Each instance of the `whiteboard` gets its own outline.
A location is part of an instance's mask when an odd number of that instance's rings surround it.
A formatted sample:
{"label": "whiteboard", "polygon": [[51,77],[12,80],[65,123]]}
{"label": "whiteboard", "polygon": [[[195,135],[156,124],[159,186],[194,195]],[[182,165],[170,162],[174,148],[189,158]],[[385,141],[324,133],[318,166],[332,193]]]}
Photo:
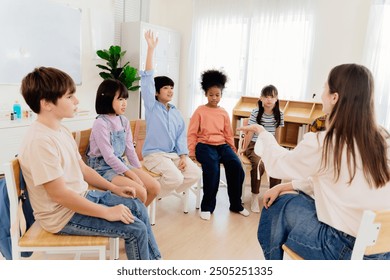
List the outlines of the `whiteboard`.
{"label": "whiteboard", "polygon": [[0,0],[1,4],[0,15],[0,84],[19,84],[25,75],[31,72],[36,67],[44,66],[57,68],[67,73],[72,77],[76,84],[81,84],[81,11],[63,4],[45,0]]}

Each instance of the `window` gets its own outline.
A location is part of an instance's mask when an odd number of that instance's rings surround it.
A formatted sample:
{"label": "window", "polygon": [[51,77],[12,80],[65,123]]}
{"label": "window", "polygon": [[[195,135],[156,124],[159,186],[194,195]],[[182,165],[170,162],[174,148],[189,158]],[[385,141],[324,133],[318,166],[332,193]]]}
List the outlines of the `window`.
{"label": "window", "polygon": [[368,67],[372,71],[375,81],[375,103],[378,122],[389,130],[390,128],[390,81],[387,76],[390,71],[390,0],[374,0],[371,6],[369,22],[367,31],[365,51],[365,61]]}
{"label": "window", "polygon": [[225,71],[229,78],[220,103],[230,114],[240,96],[259,96],[262,87],[269,84],[274,84],[278,89],[280,99],[304,99],[304,95],[311,48],[313,20],[306,0],[294,1],[294,5],[283,5],[279,3],[272,4],[268,1],[253,1],[246,5],[240,5],[238,1],[213,1],[214,5],[205,5],[204,0],[196,0],[194,4],[194,27],[192,51],[193,57],[192,67],[193,94],[194,98],[190,112],[194,111],[196,107],[207,102],[200,88],[200,76],[202,71],[209,69],[220,69]]}

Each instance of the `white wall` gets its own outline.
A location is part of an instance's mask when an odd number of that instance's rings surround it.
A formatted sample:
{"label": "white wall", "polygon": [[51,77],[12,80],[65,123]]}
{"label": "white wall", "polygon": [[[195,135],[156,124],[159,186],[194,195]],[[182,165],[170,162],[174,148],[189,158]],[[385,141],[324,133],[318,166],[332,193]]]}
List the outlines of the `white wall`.
{"label": "white wall", "polygon": [[307,94],[307,98],[311,98],[312,94],[316,93],[316,99],[319,100],[328,74],[331,68],[339,64],[346,63],[362,63],[364,42],[365,39],[371,0],[345,0],[341,1],[337,0],[315,0],[315,17],[316,21],[315,38],[313,46],[311,68],[309,72]]}
{"label": "white wall", "polygon": [[[76,90],[76,95],[80,101],[79,108],[82,109],[92,110],[94,113],[94,103],[96,91],[98,86],[102,80],[98,74],[99,70],[96,66],[97,63],[101,63],[101,60],[97,60],[93,49],[93,45],[91,33],[91,14],[95,11],[102,13],[112,14],[113,8],[113,0],[99,0],[99,4],[98,6],[94,0],[50,0],[52,1],[67,4],[73,7],[81,9],[82,13],[81,33],[82,37],[81,39],[82,49],[81,53],[82,83]],[[23,108],[27,108],[27,107],[20,93],[20,85],[0,85],[0,111],[6,109],[11,111],[14,100],[19,100]]]}
{"label": "white wall", "polygon": [[[340,63],[351,62],[361,63],[369,9],[370,0],[316,0],[314,3],[315,7],[316,27],[312,63],[308,79],[307,100],[314,93],[321,94],[323,85],[330,68]],[[184,116],[188,116],[188,91],[189,83],[187,75],[188,61],[193,18],[192,9],[192,0],[150,0],[149,23],[165,26],[177,30],[181,33],[181,43],[180,84],[176,91],[179,96],[179,107]],[[113,0],[99,0],[99,4],[94,0],[57,0],[56,2],[66,3],[82,9],[82,85],[77,86],[77,95],[80,100],[80,108],[94,110],[95,93],[101,79],[98,75],[98,69],[95,65],[101,61],[95,59],[95,54],[92,48],[92,42],[90,16],[92,11],[109,12],[113,10]],[[18,86],[0,85],[0,111],[3,107],[11,109],[15,99],[22,101]]]}

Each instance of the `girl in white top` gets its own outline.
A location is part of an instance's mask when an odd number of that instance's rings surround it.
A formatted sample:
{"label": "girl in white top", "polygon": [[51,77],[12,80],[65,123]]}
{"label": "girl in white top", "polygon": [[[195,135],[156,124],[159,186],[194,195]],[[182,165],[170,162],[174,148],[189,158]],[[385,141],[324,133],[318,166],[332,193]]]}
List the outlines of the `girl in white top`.
{"label": "girl in white top", "polygon": [[[376,123],[374,109],[374,86],[372,74],[366,67],[354,64],[344,64],[335,67],[331,70],[322,95],[323,110],[327,115],[326,130],[316,133],[307,133],[302,141],[292,150],[287,150],[279,146],[274,137],[261,126],[256,124],[240,129],[244,131],[253,131],[259,133],[255,149],[262,159],[270,176],[285,179],[296,179],[292,183],[280,184],[267,191],[263,198],[264,208],[261,215],[258,234],[260,244],[267,259],[280,259],[284,256],[280,245],[284,243],[305,259],[349,259],[364,209],[377,210],[390,209],[390,169],[389,165],[390,153],[390,135]],[[390,259],[389,253],[366,257],[368,258]]]}

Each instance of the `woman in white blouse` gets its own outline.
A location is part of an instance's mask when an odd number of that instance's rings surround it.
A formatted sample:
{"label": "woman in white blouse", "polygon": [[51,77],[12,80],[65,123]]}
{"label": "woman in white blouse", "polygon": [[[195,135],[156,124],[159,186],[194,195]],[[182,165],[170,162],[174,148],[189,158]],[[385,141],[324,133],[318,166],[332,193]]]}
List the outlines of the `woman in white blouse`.
{"label": "woman in white blouse", "polygon": [[[353,64],[343,64],[332,68],[325,84],[322,99],[324,113],[328,114],[325,131],[305,134],[304,139],[292,150],[285,149],[278,145],[274,137],[261,126],[257,124],[241,128],[244,131],[253,131],[259,134],[255,149],[264,162],[269,176],[294,181],[278,185],[266,192],[263,198],[264,207],[261,215],[258,232],[258,238],[266,259],[282,259],[284,255],[280,245],[285,244],[305,259],[350,259],[362,214],[365,209],[376,210],[390,209],[390,134],[376,123],[374,108],[374,84],[371,72],[365,66]],[[390,253],[366,256],[367,259],[390,259]]]}

